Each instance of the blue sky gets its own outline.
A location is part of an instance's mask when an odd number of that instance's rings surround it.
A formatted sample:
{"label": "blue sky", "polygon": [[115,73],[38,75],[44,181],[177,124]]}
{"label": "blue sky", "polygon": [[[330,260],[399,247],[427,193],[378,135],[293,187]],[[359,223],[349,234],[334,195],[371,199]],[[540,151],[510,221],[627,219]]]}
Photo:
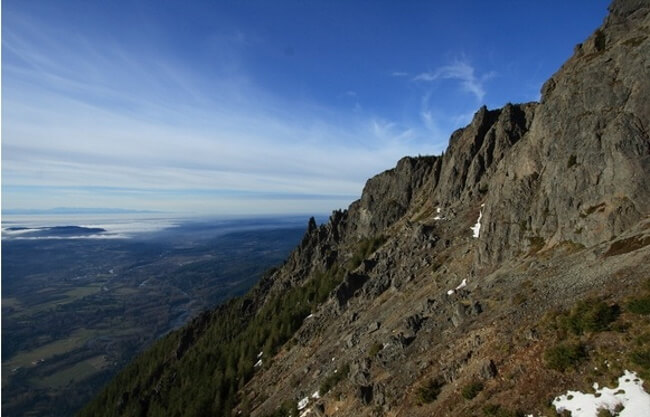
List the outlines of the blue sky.
{"label": "blue sky", "polygon": [[326,213],[345,206],[358,197],[367,178],[393,166],[403,155],[438,154],[446,148],[450,132],[470,122],[473,113],[483,104],[491,108],[538,99],[541,85],[570,56],[573,48],[599,26],[606,14],[607,1],[457,1],[453,2],[325,1],[60,1],[4,0],[2,4],[2,208],[103,207],[219,215],[223,214]]}

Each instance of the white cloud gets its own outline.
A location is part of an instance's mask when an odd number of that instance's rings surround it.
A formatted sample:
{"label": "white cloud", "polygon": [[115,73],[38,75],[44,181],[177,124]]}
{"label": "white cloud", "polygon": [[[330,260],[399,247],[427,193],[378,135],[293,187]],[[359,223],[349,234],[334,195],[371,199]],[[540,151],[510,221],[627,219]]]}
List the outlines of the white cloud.
{"label": "white cloud", "polygon": [[465,61],[458,60],[450,64],[442,66],[435,70],[418,74],[412,80],[419,81],[432,82],[440,80],[456,80],[460,82],[462,90],[475,96],[478,102],[482,101],[486,93],[484,85],[485,81],[494,76],[492,72],[477,77],[475,68]]}
{"label": "white cloud", "polygon": [[[208,80],[181,62],[145,54],[154,53],[117,45],[96,43],[82,37],[59,38],[47,28],[25,22],[25,28],[15,32],[16,25],[3,29],[3,46],[8,52],[8,59],[3,60],[3,146],[2,163],[3,185],[10,188],[2,202],[5,208],[40,208],[69,205],[153,209],[198,206],[218,211],[249,210],[301,210],[291,204],[304,201],[305,206],[338,208],[346,205],[350,195],[359,195],[366,178],[392,166],[404,155],[440,152],[447,135],[431,138],[431,132],[378,117],[362,110],[356,99],[354,111],[341,111],[305,101],[284,100],[255,85],[243,69],[233,72],[217,69]],[[332,195],[332,201],[278,200],[268,199],[252,208],[249,201],[217,199],[212,195],[199,195],[199,191],[231,190],[254,193],[282,193]],[[129,187],[133,192],[122,191],[117,202],[110,194],[99,195],[101,187]],[[35,187],[70,187],[65,193],[29,193],[28,188]],[[167,196],[166,191],[185,189],[197,191],[183,200]],[[237,55],[236,46],[247,47],[241,36],[236,35],[227,56]],[[354,100],[358,94],[350,89],[344,94]],[[150,190],[145,199],[141,190]],[[342,204],[333,207],[324,204]]]}

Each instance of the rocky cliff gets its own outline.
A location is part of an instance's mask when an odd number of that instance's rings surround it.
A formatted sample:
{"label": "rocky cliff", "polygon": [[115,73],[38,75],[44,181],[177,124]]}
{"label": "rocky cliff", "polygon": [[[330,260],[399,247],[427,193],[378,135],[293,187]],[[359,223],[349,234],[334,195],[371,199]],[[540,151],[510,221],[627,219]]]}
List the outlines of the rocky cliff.
{"label": "rocky cliff", "polygon": [[[627,368],[649,377],[650,299],[642,283],[650,277],[650,10],[648,1],[616,0],[605,22],[543,86],[541,103],[509,104],[498,110],[479,109],[469,126],[454,132],[444,155],[401,159],[395,167],[368,180],[360,199],[319,227],[312,219],[301,243],[281,267],[268,273],[248,295],[201,317],[182,330],[169,336],[133,363],[82,415],[230,415],[357,416],[480,415],[555,414],[549,401],[567,389],[584,388],[599,379],[604,384]],[[569,362],[557,365],[555,355]]]}

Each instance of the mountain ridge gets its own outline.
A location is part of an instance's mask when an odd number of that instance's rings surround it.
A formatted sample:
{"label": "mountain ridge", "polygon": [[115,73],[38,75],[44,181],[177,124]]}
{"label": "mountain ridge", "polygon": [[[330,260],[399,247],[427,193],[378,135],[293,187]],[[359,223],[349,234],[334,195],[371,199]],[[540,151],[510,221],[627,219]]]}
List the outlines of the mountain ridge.
{"label": "mountain ridge", "polygon": [[[574,51],[573,56],[543,85],[540,103],[509,104],[493,111],[481,106],[468,126],[454,132],[443,156],[403,157],[396,166],[366,181],[361,198],[320,226],[310,219],[304,238],[281,267],[266,274],[248,295],[204,314],[183,329],[165,338],[124,372],[80,415],[294,415],[355,415],[517,415],[516,410],[549,414],[548,397],[586,382],[585,378],[611,378],[614,374],[589,372],[587,367],[617,360],[612,352],[635,339],[630,333],[610,331],[615,324],[650,336],[647,320],[624,307],[604,328],[574,333],[557,324],[588,307],[573,306],[576,300],[587,299],[602,312],[620,308],[641,293],[643,277],[650,276],[650,192],[647,179],[650,175],[650,82],[650,6],[647,1],[615,0],[603,25]],[[560,370],[548,358],[554,345],[575,349],[576,362]],[[612,373],[634,365],[639,373],[650,372],[634,361],[632,347],[611,368]],[[200,381],[218,381],[215,388],[195,387],[191,374],[205,372]],[[466,399],[463,389],[475,383],[476,395]]]}

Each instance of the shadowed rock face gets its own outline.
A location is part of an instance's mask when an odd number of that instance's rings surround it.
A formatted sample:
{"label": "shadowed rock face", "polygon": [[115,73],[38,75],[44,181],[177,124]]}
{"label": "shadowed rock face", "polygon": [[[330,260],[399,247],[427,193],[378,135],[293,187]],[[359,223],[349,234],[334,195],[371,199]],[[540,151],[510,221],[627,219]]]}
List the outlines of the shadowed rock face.
{"label": "shadowed rock face", "polygon": [[[458,396],[463,384],[480,379],[490,392],[490,399],[528,406],[547,404],[551,390],[575,380],[566,373],[561,378],[540,366],[548,335],[538,329],[540,318],[554,308],[566,307],[596,290],[609,299],[620,300],[638,289],[640,280],[650,274],[650,6],[649,1],[616,0],[601,28],[575,49],[575,53],[543,87],[541,103],[509,104],[496,111],[481,107],[468,126],[453,133],[447,150],[442,156],[404,157],[394,168],[367,180],[361,198],[344,211],[335,211],[326,224],[318,226],[311,219],[302,242],[281,267],[265,276],[247,298],[245,315],[254,316],[257,309],[274,296],[313,280],[317,272],[337,267],[342,279],[274,358],[269,357],[237,395],[245,406],[234,411],[255,416],[269,415],[287,400],[296,401],[312,395],[324,379],[349,364],[350,375],[342,380],[342,390],[309,400],[312,415],[481,415],[481,407]],[[177,349],[182,354],[201,336],[202,324],[196,332],[185,331]],[[432,398],[439,394],[432,406],[419,406],[416,397]],[[472,234],[480,212],[480,232],[477,239]]]}

